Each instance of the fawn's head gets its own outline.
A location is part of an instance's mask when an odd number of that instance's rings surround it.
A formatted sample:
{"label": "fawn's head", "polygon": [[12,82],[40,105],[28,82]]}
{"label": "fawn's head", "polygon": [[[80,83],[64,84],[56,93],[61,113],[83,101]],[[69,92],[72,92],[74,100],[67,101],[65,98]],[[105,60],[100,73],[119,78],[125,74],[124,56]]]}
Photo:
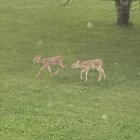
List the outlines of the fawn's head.
{"label": "fawn's head", "polygon": [[80,61],[79,60],[77,61],[71,65],[71,67],[72,69],[77,68],[78,68]]}
{"label": "fawn's head", "polygon": [[33,62],[36,63],[40,63],[41,56],[37,55],[33,58]]}

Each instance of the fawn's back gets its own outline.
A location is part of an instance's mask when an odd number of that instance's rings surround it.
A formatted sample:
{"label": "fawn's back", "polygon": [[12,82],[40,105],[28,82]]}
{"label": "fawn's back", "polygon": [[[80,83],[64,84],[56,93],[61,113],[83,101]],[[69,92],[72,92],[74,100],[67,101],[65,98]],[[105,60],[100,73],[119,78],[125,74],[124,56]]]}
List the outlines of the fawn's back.
{"label": "fawn's back", "polygon": [[82,68],[94,69],[99,67],[102,66],[102,60],[100,59],[96,59],[94,60],[84,61],[78,65]]}
{"label": "fawn's back", "polygon": [[63,62],[63,57],[61,56],[54,56],[56,57],[45,58],[44,61],[45,62],[51,65],[55,65]]}

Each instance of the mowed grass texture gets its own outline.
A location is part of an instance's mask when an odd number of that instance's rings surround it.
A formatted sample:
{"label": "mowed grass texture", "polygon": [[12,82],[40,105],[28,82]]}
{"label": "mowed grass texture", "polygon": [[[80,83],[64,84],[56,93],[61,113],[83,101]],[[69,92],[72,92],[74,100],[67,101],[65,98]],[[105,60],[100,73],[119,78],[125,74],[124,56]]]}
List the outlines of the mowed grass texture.
{"label": "mowed grass texture", "polygon": [[[61,6],[61,0],[4,0],[0,0],[0,140],[140,140],[140,86],[140,30],[139,7],[131,13],[131,20],[135,26],[120,28],[115,25],[116,17],[114,2],[110,1],[92,0],[74,0],[70,1],[69,5],[65,8]],[[32,62],[32,60],[36,53],[48,57],[59,55],[64,56],[64,62],[68,71],[68,76],[65,70],[61,70],[58,76],[51,78],[48,71],[43,71],[39,78],[36,79],[37,72],[41,66]],[[79,79],[79,70],[70,70],[70,65],[77,60],[87,60],[96,58],[102,58],[104,63],[103,66],[105,70],[107,79],[98,83],[98,72],[94,70],[89,72],[88,81],[84,82]],[[58,68],[55,66],[51,68],[53,72]]]}

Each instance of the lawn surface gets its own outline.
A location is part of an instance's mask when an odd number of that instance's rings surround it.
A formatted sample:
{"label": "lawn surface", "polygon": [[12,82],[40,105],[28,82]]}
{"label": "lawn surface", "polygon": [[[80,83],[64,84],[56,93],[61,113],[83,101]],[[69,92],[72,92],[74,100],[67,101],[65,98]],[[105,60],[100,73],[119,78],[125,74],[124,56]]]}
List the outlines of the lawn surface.
{"label": "lawn surface", "polygon": [[[116,18],[116,14],[114,2],[110,1],[96,0],[74,0],[70,1],[69,5],[65,8],[61,6],[61,0],[0,0],[0,140],[140,140],[140,49],[140,31],[139,4],[136,10],[132,11],[130,20],[135,26],[122,28],[115,26]],[[48,57],[58,55],[63,55],[65,59],[64,63],[67,67],[68,71],[68,76],[65,70],[61,70],[58,76],[51,78],[48,71],[43,71],[38,80],[35,75],[41,66],[32,62],[32,60],[36,53]],[[77,60],[87,60],[96,58],[102,58],[104,63],[104,67],[107,79],[100,82],[97,81],[98,77],[97,71],[90,71],[88,77],[87,83],[79,79],[79,70],[70,70],[70,65]],[[86,27],[89,22],[93,24],[91,28]],[[53,73],[56,69],[55,66],[52,69]]]}

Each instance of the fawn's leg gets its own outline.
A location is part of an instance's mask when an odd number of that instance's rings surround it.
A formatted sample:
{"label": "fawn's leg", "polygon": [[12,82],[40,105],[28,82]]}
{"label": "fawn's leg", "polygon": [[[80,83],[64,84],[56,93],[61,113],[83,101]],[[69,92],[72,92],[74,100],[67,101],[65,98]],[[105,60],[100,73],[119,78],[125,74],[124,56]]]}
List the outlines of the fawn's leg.
{"label": "fawn's leg", "polygon": [[99,68],[97,68],[98,72],[99,72],[99,76],[98,81],[100,81],[102,76],[102,70]]}
{"label": "fawn's leg", "polygon": [[85,73],[85,81],[87,82],[88,70],[86,70]]}
{"label": "fawn's leg", "polygon": [[82,75],[83,72],[80,72],[80,79],[83,80]]}
{"label": "fawn's leg", "polygon": [[80,79],[83,80],[82,74],[84,74],[82,73],[86,71],[84,68],[82,71],[81,69],[80,75]]}
{"label": "fawn's leg", "polygon": [[57,75],[60,69],[61,68],[57,69],[55,73],[53,74],[56,75]]}
{"label": "fawn's leg", "polygon": [[106,78],[106,76],[104,70],[102,68],[102,73],[105,80]]}
{"label": "fawn's leg", "polygon": [[100,69],[101,73],[104,78],[105,80],[106,78],[106,74],[105,76],[104,70],[101,66],[99,69]]}
{"label": "fawn's leg", "polygon": [[[64,68],[64,66],[62,62],[58,64],[61,68]],[[57,75],[60,70],[60,68],[58,68],[55,73],[54,75]]]}
{"label": "fawn's leg", "polygon": [[52,78],[52,74],[50,66],[47,67],[49,68],[47,68],[50,73],[51,78]]}
{"label": "fawn's leg", "polygon": [[44,67],[43,67],[38,71],[37,75],[37,79],[38,78],[42,70],[46,68]]}

